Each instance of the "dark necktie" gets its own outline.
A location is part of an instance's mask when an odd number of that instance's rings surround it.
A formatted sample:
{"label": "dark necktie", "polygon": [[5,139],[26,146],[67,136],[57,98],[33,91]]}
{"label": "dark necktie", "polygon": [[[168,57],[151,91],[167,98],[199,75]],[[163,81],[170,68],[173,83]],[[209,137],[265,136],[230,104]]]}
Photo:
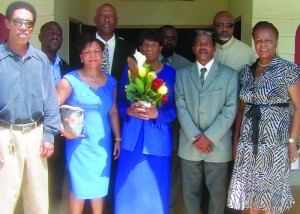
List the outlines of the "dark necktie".
{"label": "dark necktie", "polygon": [[109,44],[105,43],[105,47],[103,53],[102,63],[101,64],[101,68],[100,68],[102,72],[110,73],[109,72],[109,52],[108,45]]}
{"label": "dark necktie", "polygon": [[205,84],[204,83],[205,72],[208,70],[204,67],[200,69],[201,74],[200,77],[201,85]]}

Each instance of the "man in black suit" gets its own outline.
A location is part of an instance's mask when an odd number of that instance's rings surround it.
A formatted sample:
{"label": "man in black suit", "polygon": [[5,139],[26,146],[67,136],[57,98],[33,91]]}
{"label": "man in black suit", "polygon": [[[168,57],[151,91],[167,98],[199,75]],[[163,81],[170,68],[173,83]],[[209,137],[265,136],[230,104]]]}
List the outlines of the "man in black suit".
{"label": "man in black suit", "polygon": [[94,19],[95,25],[96,23],[97,29],[96,38],[103,42],[105,44],[107,43],[109,51],[109,68],[108,72],[113,76],[119,81],[124,67],[127,62],[127,57],[133,55],[135,49],[130,43],[126,42],[123,38],[116,36],[114,32],[118,22],[118,18],[116,9],[112,5],[108,4],[102,4],[97,10]]}
{"label": "man in black suit", "polygon": [[[109,54],[109,67],[107,72],[113,76],[118,81],[120,80],[124,67],[127,63],[127,56],[133,56],[135,50],[134,46],[129,43],[122,38],[117,36],[114,32],[118,22],[118,18],[116,9],[110,4],[103,4],[96,10],[96,14],[94,17],[94,21],[97,27],[96,38],[103,42],[104,44],[108,46]],[[112,167],[110,179],[110,185],[108,195],[106,198],[106,204],[105,213],[113,213],[113,206],[114,184],[117,165],[116,160],[112,162]]]}
{"label": "man in black suit", "polygon": [[[59,81],[66,73],[70,71],[69,66],[65,61],[58,56],[57,52],[61,47],[63,39],[62,36],[62,29],[58,23],[53,21],[45,23],[40,30],[39,39],[41,43],[41,49],[47,56],[50,62],[50,66],[52,73],[55,85],[56,86]],[[62,189],[64,180],[65,170],[65,158],[64,154],[65,146],[65,141],[63,137],[57,134],[54,141],[54,152],[52,156],[48,160],[48,167],[49,201],[49,213],[51,214],[58,213],[58,211],[62,197]]]}

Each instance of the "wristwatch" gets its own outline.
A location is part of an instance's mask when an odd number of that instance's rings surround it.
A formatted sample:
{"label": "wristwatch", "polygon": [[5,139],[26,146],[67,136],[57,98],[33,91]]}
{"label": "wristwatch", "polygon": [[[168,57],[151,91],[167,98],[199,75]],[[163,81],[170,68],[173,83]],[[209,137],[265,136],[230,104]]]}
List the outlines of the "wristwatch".
{"label": "wristwatch", "polygon": [[295,140],[293,138],[289,138],[288,141],[290,143],[295,143]]}

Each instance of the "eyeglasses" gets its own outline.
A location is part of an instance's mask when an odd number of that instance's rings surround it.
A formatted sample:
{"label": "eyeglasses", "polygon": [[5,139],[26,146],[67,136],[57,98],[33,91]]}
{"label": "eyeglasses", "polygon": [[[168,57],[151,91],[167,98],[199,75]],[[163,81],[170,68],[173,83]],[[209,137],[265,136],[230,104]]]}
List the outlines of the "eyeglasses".
{"label": "eyeglasses", "polygon": [[18,27],[20,27],[24,24],[26,28],[32,28],[34,24],[33,21],[27,20],[17,19],[14,18],[10,20],[12,21],[10,22],[14,23],[12,24]]}
{"label": "eyeglasses", "polygon": [[229,28],[233,28],[234,24],[232,23],[218,23],[213,25],[217,27],[217,28],[221,28],[221,29],[225,28],[225,26]]}
{"label": "eyeglasses", "polygon": [[204,34],[207,35],[212,36],[213,34],[213,32],[211,31],[199,29],[195,31],[198,35]]}

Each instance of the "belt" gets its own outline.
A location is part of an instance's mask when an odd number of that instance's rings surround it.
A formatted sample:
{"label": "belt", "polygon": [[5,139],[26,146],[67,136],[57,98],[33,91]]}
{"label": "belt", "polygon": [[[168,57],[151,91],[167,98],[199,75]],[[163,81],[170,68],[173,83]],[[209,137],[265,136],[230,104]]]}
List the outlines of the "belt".
{"label": "belt", "polygon": [[255,156],[257,154],[257,150],[259,135],[259,122],[261,118],[261,112],[260,107],[274,107],[272,106],[281,107],[289,107],[289,103],[285,103],[267,104],[260,104],[256,105],[251,103],[246,103],[246,105],[250,105],[250,107],[248,111],[245,115],[247,118],[251,118],[253,119],[252,126],[252,141],[254,145],[254,152]]}
{"label": "belt", "polygon": [[17,131],[28,132],[42,124],[44,119],[43,117],[40,118],[35,121],[35,122],[23,124],[12,124],[3,120],[0,119],[0,126],[8,129]]}

